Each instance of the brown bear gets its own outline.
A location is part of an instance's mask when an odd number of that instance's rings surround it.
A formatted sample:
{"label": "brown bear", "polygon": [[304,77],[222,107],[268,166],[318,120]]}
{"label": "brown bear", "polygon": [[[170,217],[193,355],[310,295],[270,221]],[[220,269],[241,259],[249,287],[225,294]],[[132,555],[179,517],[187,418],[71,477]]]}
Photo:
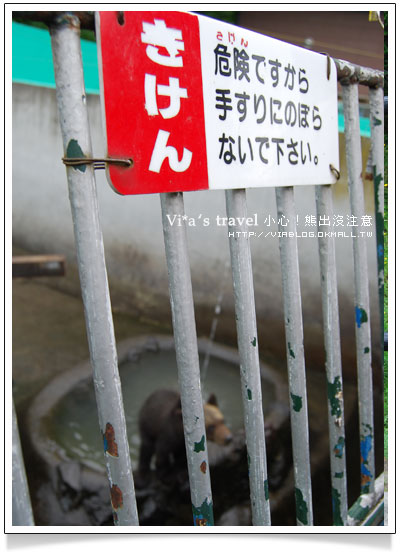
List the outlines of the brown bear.
{"label": "brown bear", "polygon": [[[139,413],[139,427],[141,442],[139,465],[139,476],[143,481],[149,472],[151,459],[154,454],[156,458],[156,468],[158,477],[162,479],[172,468],[176,470],[186,466],[186,458],[181,405],[180,396],[178,392],[170,390],[157,390],[146,399]],[[216,397],[212,393],[204,407],[204,412],[206,433],[208,441],[213,441],[220,445],[224,445],[232,441],[232,434],[225,424],[223,415],[218,407]]]}

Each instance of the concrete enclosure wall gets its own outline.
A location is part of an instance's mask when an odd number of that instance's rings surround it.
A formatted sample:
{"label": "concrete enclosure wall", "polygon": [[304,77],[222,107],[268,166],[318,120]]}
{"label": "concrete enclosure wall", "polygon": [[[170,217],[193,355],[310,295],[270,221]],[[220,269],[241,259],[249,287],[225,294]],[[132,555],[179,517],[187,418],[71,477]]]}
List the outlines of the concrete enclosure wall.
{"label": "concrete enclosure wall", "polygon": [[[36,253],[62,253],[66,255],[70,270],[75,268],[75,252],[65,170],[61,160],[63,155],[54,90],[20,84],[13,84],[13,241],[15,245]],[[170,316],[168,286],[164,250],[159,195],[123,197],[113,192],[106,180],[104,171],[97,171],[96,176],[101,220],[113,307],[147,318],[170,324]],[[236,335],[230,270],[225,268],[229,258],[227,227],[217,223],[217,216],[226,217],[224,191],[187,193],[184,197],[186,213],[197,226],[187,226],[198,334],[208,336],[218,295],[223,288],[224,294],[217,336],[219,342],[235,343]],[[285,367],[285,349],[278,237],[262,236],[251,239],[260,349]],[[304,318],[306,367],[323,371],[324,361],[318,250],[317,238],[306,237],[298,240]],[[344,373],[355,378],[354,317],[352,238],[336,238]],[[258,190],[248,190],[248,216],[257,216],[258,226],[253,228],[257,235],[278,230],[271,220],[276,218],[275,192],[272,187]],[[368,253],[370,272],[370,288],[374,354],[379,354],[379,339],[377,305],[375,224],[362,230],[373,232],[373,237],[368,238]],[[299,233],[317,229],[307,226],[307,216],[316,214],[314,187],[297,187],[295,193]],[[99,96],[87,95],[94,156],[104,156],[104,149]],[[343,139],[341,135],[341,180],[335,187],[335,214],[347,217],[350,213],[347,191]],[[373,187],[371,182],[365,181],[366,214],[374,215]],[[369,142],[362,138],[364,169],[367,161]],[[337,229],[350,235],[351,227]],[[205,226],[204,217],[209,219],[209,226]]]}

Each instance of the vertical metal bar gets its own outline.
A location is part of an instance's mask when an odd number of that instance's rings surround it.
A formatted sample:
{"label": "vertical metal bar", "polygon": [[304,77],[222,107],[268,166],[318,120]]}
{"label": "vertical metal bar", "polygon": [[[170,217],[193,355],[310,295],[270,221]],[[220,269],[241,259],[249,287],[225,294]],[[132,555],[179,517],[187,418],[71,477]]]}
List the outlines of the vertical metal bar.
{"label": "vertical metal bar", "polygon": [[378,285],[379,302],[381,335],[381,348],[382,366],[383,364],[384,342],[384,101],[382,88],[369,88],[370,112],[372,165],[375,196],[376,239],[377,245]]}
{"label": "vertical metal bar", "polygon": [[[244,189],[226,190],[226,207],[228,219],[233,217],[238,224],[234,226],[229,225],[228,231],[235,302],[236,321],[240,362],[240,373],[249,473],[250,493],[253,525],[271,525],[264,424],[261,390],[261,383],[254,292],[250,245],[246,220],[247,216],[246,193]],[[238,218],[244,219],[240,225]]]}
{"label": "vertical metal bar", "polygon": [[227,276],[227,272],[229,268],[229,264],[226,260],[224,267],[224,271],[221,278],[221,284],[220,291],[218,295],[216,304],[214,310],[214,316],[212,322],[209,336],[204,358],[203,363],[201,369],[201,381],[204,386],[210,361],[211,351],[215,337],[217,327],[220,313],[221,313],[221,307],[223,300],[226,281]]}
{"label": "vertical metal bar", "polygon": [[[353,250],[355,285],[355,309],[358,385],[358,395],[360,430],[361,478],[361,493],[368,493],[374,490],[375,465],[374,458],[373,392],[371,360],[371,345],[368,273],[366,240],[365,236],[356,232],[352,234],[353,238]],[[346,155],[348,174],[351,216],[356,219],[356,223],[360,224],[362,215],[364,215],[364,195],[362,177],[362,163],[358,95],[358,83],[342,83],[345,126]]]}
{"label": "vertical metal bar", "polygon": [[[336,270],[335,244],[333,236],[326,236],[325,231],[329,231],[329,227],[318,225],[318,233],[323,316],[328,403],[328,414],[330,449],[331,483],[332,489],[333,525],[346,525],[348,508],[347,495],[346,460],[343,393],[340,334],[338,302]],[[318,223],[323,222],[332,222],[333,216],[332,189],[330,185],[321,185],[316,187],[316,202]]]}
{"label": "vertical metal bar", "polygon": [[[97,195],[93,169],[88,164],[77,167],[67,167],[67,173],[69,192],[86,324],[100,426],[104,441],[104,451],[115,525],[138,525],[138,519],[130,456],[128,444],[117,358],[102,235],[99,220]],[[64,150],[67,157],[80,156],[91,157],[92,151],[84,87],[79,30],[79,20],[74,16],[61,13],[51,30],[58,107]]]}
{"label": "vertical metal bar", "polygon": [[35,526],[34,521],[25,468],[18,427],[17,418],[13,401],[12,406],[12,522],[13,526]]}
{"label": "vertical metal bar", "polygon": [[163,229],[169,281],[170,296],[181,399],[186,449],[194,524],[201,526],[214,526],[211,488],[202,396],[201,392],[199,360],[189,258],[185,225],[172,225],[168,217],[172,219],[174,215],[183,216],[184,212],[183,193],[166,193],[161,195],[161,202]]}
{"label": "vertical metal bar", "polygon": [[296,517],[298,525],[313,525],[313,519],[309,443],[307,398],[303,338],[303,328],[296,228],[296,219],[294,201],[294,190],[292,186],[276,188],[276,196],[282,277],[286,342],[290,400],[290,407],[295,485]]}

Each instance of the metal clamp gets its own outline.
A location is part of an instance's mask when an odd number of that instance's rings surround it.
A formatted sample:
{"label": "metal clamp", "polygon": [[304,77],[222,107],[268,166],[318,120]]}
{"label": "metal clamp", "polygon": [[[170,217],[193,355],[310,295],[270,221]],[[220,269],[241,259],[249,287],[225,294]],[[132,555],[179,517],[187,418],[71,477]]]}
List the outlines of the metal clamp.
{"label": "metal clamp", "polygon": [[133,165],[133,160],[129,159],[99,158],[73,157],[63,157],[62,159],[63,163],[67,166],[80,166],[84,165],[91,164],[95,170],[100,169],[105,169],[107,164],[112,164],[129,167]]}
{"label": "metal clamp", "polygon": [[330,163],[329,167],[331,171],[334,175],[337,181],[340,179],[340,172],[331,164]]}

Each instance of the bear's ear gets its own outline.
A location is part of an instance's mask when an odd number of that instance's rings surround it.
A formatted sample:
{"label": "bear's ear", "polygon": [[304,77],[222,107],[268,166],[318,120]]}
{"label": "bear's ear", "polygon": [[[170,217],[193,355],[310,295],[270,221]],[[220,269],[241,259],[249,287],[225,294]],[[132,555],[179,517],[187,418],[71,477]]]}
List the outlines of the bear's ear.
{"label": "bear's ear", "polygon": [[212,393],[209,398],[207,402],[207,404],[214,405],[214,406],[218,406],[217,400],[215,395],[216,394]]}

